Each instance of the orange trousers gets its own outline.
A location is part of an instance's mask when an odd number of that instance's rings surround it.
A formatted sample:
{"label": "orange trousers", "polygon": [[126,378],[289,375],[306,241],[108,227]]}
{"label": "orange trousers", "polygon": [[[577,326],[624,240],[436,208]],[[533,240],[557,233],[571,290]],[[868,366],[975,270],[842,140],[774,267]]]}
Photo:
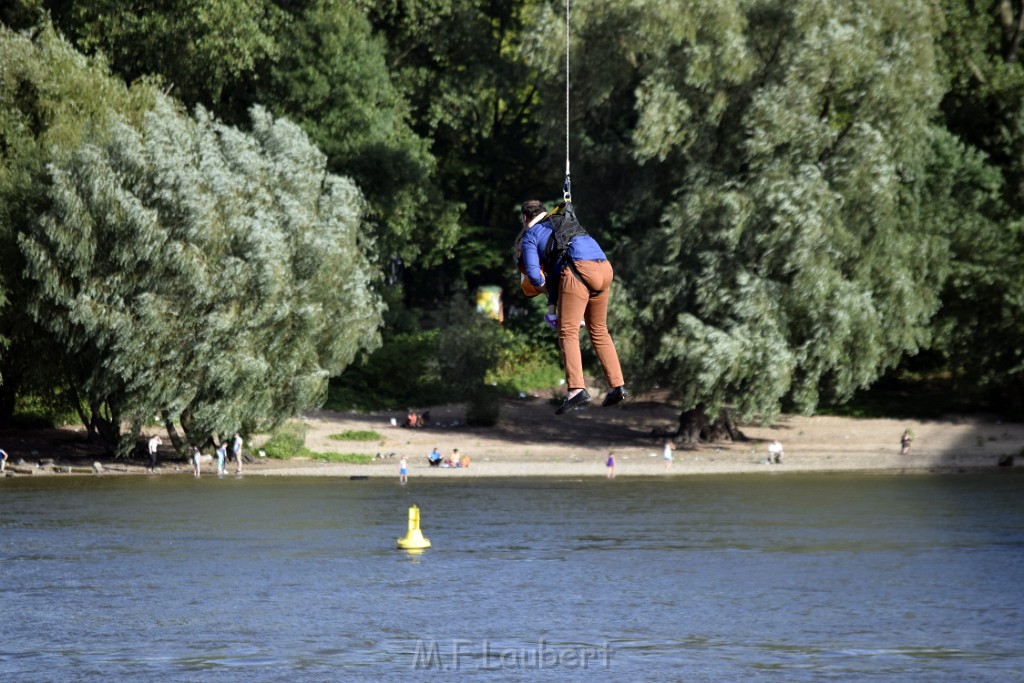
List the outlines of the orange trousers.
{"label": "orange trousers", "polygon": [[625,385],[616,349],[607,328],[607,316],[610,288],[613,278],[613,269],[609,261],[576,261],[574,265],[580,277],[573,273],[571,268],[567,267],[561,273],[558,300],[558,339],[569,389],[581,389],[585,387],[579,339],[580,321],[584,320],[592,344],[610,388]]}

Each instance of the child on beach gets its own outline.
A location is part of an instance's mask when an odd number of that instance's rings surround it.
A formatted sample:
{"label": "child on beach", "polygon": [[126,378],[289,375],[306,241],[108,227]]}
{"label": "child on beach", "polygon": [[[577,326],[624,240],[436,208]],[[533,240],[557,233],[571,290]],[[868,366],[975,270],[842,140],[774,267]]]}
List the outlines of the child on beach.
{"label": "child on beach", "polygon": [[663,454],[664,466],[665,471],[667,472],[672,464],[673,460],[672,449],[676,446],[670,441],[666,440],[665,442]]}
{"label": "child on beach", "polygon": [[192,447],[192,459],[193,463],[194,475],[197,478],[201,476],[201,452],[198,446],[194,445]]}
{"label": "child on beach", "polygon": [[225,468],[224,466],[227,454],[227,447],[226,442],[222,442],[216,450],[217,460],[217,472],[218,476],[223,476]]}
{"label": "child on beach", "polygon": [[614,454],[610,452],[607,459],[606,463],[607,473],[607,478],[611,479],[615,477],[615,459]]}
{"label": "child on beach", "polygon": [[407,484],[407,459],[404,455],[400,460],[400,484]]}

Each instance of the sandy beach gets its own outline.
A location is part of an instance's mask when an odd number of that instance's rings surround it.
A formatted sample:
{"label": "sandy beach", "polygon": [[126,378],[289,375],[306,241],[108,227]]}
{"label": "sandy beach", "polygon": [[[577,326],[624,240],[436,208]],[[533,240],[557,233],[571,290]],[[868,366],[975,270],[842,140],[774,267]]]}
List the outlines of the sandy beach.
{"label": "sandy beach", "polygon": [[[488,429],[463,425],[461,405],[431,407],[431,426],[414,429],[390,426],[392,417],[401,425],[405,414],[396,411],[371,413],[315,411],[301,417],[308,428],[307,445],[313,451],[369,454],[375,458],[370,464],[325,463],[308,459],[274,460],[262,457],[244,468],[245,476],[397,477],[400,457],[408,458],[410,477],[516,477],[521,476],[606,477],[605,462],[610,451],[616,455],[616,476],[675,476],[722,473],[845,472],[928,472],[991,469],[1008,470],[1006,458],[1014,455],[1017,469],[1024,460],[1024,425],[980,416],[949,416],[941,420],[859,419],[819,416],[784,415],[770,425],[740,424],[747,441],[704,443],[692,447],[678,442],[670,468],[666,471],[662,455],[663,441],[677,429],[678,409],[662,401],[634,401],[612,409],[594,407],[556,418],[548,400],[535,397],[505,401],[499,424]],[[143,461],[105,460],[85,440],[81,426],[46,432],[7,432],[0,435],[0,446],[9,452],[8,475],[60,475],[73,465],[77,472],[100,461],[104,475],[148,473]],[[426,456],[435,446],[446,456],[455,448],[471,458],[469,468],[430,468]],[[189,467],[164,446],[157,474],[189,474]],[[339,441],[329,437],[348,431],[375,431],[381,438],[368,441]],[[767,444],[775,438],[784,445],[782,464],[767,464]],[[910,454],[900,455],[900,435],[909,428],[915,436]],[[256,436],[246,448],[255,454],[265,437]]]}

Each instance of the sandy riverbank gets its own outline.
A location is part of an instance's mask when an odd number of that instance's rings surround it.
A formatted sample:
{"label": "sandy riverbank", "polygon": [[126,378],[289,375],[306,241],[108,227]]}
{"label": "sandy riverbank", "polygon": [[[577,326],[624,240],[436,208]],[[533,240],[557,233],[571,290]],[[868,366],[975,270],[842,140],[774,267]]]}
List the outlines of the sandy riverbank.
{"label": "sandy riverbank", "polygon": [[[554,417],[552,405],[539,397],[505,402],[500,423],[493,428],[473,428],[461,424],[461,406],[432,407],[432,426],[418,430],[390,426],[390,418],[402,419],[398,412],[362,413],[311,412],[303,418],[309,429],[306,443],[312,450],[370,454],[376,458],[371,464],[328,464],[307,460],[276,461],[263,458],[245,469],[245,476],[276,476],[397,477],[400,457],[407,456],[412,477],[516,477],[521,476],[604,477],[608,452],[616,453],[616,476],[678,476],[692,474],[870,471],[883,472],[919,472],[997,469],[999,461],[1015,455],[1018,469],[1024,462],[1024,425],[983,418],[950,416],[936,421],[783,416],[772,425],[740,425],[748,441],[705,444],[688,448],[679,443],[672,466],[666,472],[661,455],[665,436],[676,429],[677,409],[661,401],[635,401],[613,409],[592,408],[561,417]],[[38,433],[0,433],[0,445],[11,454],[10,463],[25,460],[24,470],[57,475],[61,465],[90,465],[99,457],[84,444],[80,431],[70,427],[43,439]],[[471,458],[469,469],[431,468],[425,456],[436,445],[446,456],[454,447]],[[143,462],[105,461],[104,475],[146,473]],[[785,454],[781,465],[765,465],[767,443],[776,438],[783,443]],[[370,441],[336,441],[329,436],[347,431],[376,431],[381,437]],[[189,474],[185,463],[164,458],[157,474]],[[911,429],[916,437],[910,455],[899,455],[899,439],[904,429]],[[56,466],[38,467],[38,462],[53,459]]]}

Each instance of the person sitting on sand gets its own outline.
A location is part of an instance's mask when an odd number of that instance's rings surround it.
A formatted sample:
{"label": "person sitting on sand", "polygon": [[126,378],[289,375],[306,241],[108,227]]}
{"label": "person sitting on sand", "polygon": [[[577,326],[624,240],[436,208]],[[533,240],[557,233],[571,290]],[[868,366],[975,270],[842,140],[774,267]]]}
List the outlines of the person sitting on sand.
{"label": "person sitting on sand", "polygon": [[428,455],[428,464],[432,467],[437,467],[441,465],[443,458],[442,454],[436,446]]}
{"label": "person sitting on sand", "polygon": [[783,453],[783,447],[781,443],[777,438],[768,445],[768,464],[781,464]]}

